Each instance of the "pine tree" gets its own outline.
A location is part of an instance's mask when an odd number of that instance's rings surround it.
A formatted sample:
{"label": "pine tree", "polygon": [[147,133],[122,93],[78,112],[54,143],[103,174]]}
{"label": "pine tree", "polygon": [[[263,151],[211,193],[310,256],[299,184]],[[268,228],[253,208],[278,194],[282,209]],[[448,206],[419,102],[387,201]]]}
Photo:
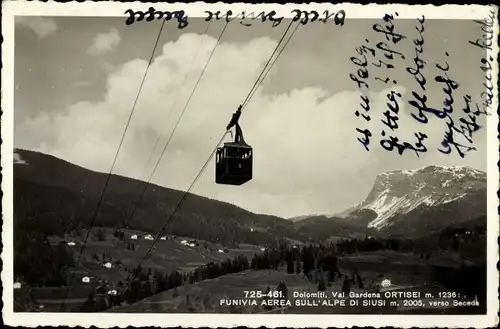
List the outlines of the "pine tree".
{"label": "pine tree", "polygon": [[303,268],[303,272],[306,277],[309,277],[310,271],[314,269],[314,257],[312,253],[312,246],[308,246],[310,247],[304,247],[302,252]]}
{"label": "pine tree", "polygon": [[256,254],[252,257],[251,264],[251,269],[255,270],[259,269],[258,264],[258,256]]}
{"label": "pine tree", "polygon": [[295,261],[295,273],[299,274],[301,271],[301,266],[300,259],[297,257]]}
{"label": "pine tree", "polygon": [[336,272],[331,270],[331,268],[328,272],[328,281],[330,282],[334,282],[335,280],[335,276]]}
{"label": "pine tree", "polygon": [[287,269],[287,273],[292,274],[294,273],[294,264],[290,258],[286,261]]}
{"label": "pine tree", "polygon": [[97,237],[99,241],[105,241],[105,231],[104,233],[103,229],[98,229],[97,232]]}
{"label": "pine tree", "polygon": [[319,278],[318,287],[318,291],[324,291],[326,290],[326,286],[323,273],[321,271]]}
{"label": "pine tree", "polygon": [[288,297],[288,290],[285,282],[283,281],[281,281],[277,286],[277,291],[281,291],[281,298],[282,300],[286,300]]}
{"label": "pine tree", "polygon": [[351,285],[350,280],[348,275],[345,275],[344,278],[342,289],[342,290],[345,295],[349,295],[351,287]]}
{"label": "pine tree", "polygon": [[363,281],[359,273],[356,273],[357,277],[357,283],[359,288],[361,289],[365,288],[364,287]]}

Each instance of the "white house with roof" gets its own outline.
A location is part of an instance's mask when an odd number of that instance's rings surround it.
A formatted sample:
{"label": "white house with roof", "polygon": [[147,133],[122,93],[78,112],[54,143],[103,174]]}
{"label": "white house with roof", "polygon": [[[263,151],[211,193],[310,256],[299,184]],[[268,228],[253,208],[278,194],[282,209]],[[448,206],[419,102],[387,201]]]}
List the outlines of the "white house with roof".
{"label": "white house with roof", "polygon": [[131,236],[132,241],[133,240],[137,240],[138,238],[139,237],[135,234]]}
{"label": "white house with roof", "polygon": [[380,287],[387,288],[391,286],[391,280],[387,279],[384,279],[381,283],[380,285],[382,286]]}
{"label": "white house with roof", "polygon": [[109,269],[110,269],[114,266],[113,265],[111,262],[107,262],[103,264],[103,266]]}
{"label": "white house with roof", "polygon": [[154,240],[153,236],[149,234],[143,237],[145,238],[143,239],[148,240]]}

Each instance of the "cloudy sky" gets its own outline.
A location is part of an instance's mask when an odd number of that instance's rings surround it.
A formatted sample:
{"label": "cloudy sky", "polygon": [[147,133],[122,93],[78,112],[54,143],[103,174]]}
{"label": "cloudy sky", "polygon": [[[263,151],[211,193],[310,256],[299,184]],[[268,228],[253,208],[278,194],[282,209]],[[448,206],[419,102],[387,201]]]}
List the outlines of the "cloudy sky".
{"label": "cloudy sky", "polygon": [[[456,155],[443,155],[437,151],[446,123],[437,119],[424,126],[410,117],[411,107],[401,104],[399,137],[414,143],[413,132],[426,131],[428,152],[419,158],[409,151],[402,156],[383,150],[378,144],[388,85],[373,82],[369,94],[373,119],[369,127],[375,136],[369,153],[357,140],[355,128],[363,126],[362,120],[354,115],[359,103],[360,93],[348,75],[356,69],[349,59],[355,53],[355,47],[368,39],[373,43],[381,38],[370,29],[376,21],[348,19],[342,28],[320,23],[301,26],[244,112],[240,121],[246,140],[254,149],[254,179],[240,188],[214,184],[214,162],[209,166],[193,190],[197,194],[232,203],[252,211],[287,217],[319,213],[336,213],[362,201],[369,192],[377,174],[389,170],[418,168],[429,164],[466,165],[486,170],[485,128],[475,136],[477,150],[463,159]],[[126,26],[123,19],[78,17],[38,18],[16,19],[15,62],[15,147],[48,153],[93,170],[104,171],[109,170],[160,27],[160,22],[143,23]],[[222,134],[232,114],[246,96],[288,23],[272,29],[268,23],[246,27],[235,22],[228,27],[184,115],[153,179],[156,184],[183,190],[187,189]],[[190,94],[223,26],[221,22],[214,22],[206,35],[207,22],[191,18],[188,28],[179,31],[174,23],[166,23],[151,67],[114,171],[118,174],[147,179],[152,169],[152,164],[141,177],[157,136],[163,136],[154,154],[153,165]],[[470,21],[426,21],[424,54],[430,106],[441,107],[445,96],[434,78],[438,72],[433,63],[447,59],[451,67],[450,76],[461,84],[455,95],[457,102],[466,92],[479,101],[483,76],[479,68],[482,52],[466,42],[481,37],[480,26]],[[404,68],[413,63],[416,20],[400,21],[397,26],[409,39],[398,44],[397,50],[406,55],[406,60],[398,59],[390,78],[397,80],[397,89],[408,100],[412,90],[418,90],[417,84]],[[181,84],[187,72],[190,76],[179,95]],[[464,102],[458,102],[457,116]],[[199,47],[199,56],[191,62]],[[179,94],[176,106],[171,105]]]}

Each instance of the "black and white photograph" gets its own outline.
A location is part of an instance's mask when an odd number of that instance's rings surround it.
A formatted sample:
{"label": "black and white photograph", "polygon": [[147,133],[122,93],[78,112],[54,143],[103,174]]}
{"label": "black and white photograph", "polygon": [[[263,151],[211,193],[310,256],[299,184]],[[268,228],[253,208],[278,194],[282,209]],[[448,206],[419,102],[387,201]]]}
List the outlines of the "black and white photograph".
{"label": "black and white photograph", "polygon": [[[222,326],[246,325],[291,326],[373,325],[454,326],[498,323],[498,213],[497,65],[498,7],[383,5],[282,5],[130,3],[4,4],[4,42],[2,82],[3,302],[12,324],[37,325],[48,322],[63,325],[175,325]],[[349,316],[339,323],[335,315]],[[220,318],[201,319],[216,313]]]}

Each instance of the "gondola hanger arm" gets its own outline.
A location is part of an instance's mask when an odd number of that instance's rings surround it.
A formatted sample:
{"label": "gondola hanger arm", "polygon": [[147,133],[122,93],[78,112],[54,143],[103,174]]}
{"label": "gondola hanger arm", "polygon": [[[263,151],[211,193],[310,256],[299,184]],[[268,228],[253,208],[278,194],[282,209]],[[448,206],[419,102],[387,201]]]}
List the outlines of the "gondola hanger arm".
{"label": "gondola hanger arm", "polygon": [[226,128],[226,130],[229,130],[234,126],[238,124],[238,121],[241,115],[242,105],[239,105],[238,110],[234,113],[233,114],[231,119]]}
{"label": "gondola hanger arm", "polygon": [[233,127],[235,127],[235,132],[234,141],[235,143],[246,144],[244,140],[242,130],[238,122],[241,115],[242,107],[240,104],[237,110],[232,116],[231,120],[227,126],[226,129],[228,131]]}

